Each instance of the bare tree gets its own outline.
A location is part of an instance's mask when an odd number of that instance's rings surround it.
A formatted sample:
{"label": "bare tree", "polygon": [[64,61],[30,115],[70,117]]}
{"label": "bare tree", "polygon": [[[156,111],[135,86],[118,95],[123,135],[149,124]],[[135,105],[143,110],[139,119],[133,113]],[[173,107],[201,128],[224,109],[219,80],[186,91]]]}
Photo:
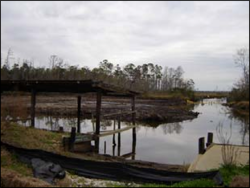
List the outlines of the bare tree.
{"label": "bare tree", "polygon": [[245,48],[243,48],[238,50],[236,55],[235,58],[235,62],[241,69],[242,67],[243,73],[243,81],[245,86],[248,87],[249,87],[249,49]]}
{"label": "bare tree", "polygon": [[11,48],[9,48],[7,54],[7,56],[5,60],[5,65],[4,66],[8,69],[10,69],[10,65],[11,61],[15,60],[14,59],[14,54]]}
{"label": "bare tree", "polygon": [[235,62],[238,67],[242,68],[242,76],[239,81],[235,84],[235,86],[232,90],[230,94],[230,99],[228,100],[236,101],[249,100],[249,49],[245,48],[241,48],[243,49],[239,49],[234,57]]}
{"label": "bare tree", "polygon": [[58,60],[58,56],[56,55],[51,55],[49,58],[50,67],[53,69],[55,66]]}

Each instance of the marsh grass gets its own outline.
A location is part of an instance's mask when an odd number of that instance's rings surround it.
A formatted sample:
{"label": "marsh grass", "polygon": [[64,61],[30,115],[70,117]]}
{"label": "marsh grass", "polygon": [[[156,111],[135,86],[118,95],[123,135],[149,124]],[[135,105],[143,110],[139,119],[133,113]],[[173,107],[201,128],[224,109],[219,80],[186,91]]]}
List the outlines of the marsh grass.
{"label": "marsh grass", "polygon": [[10,120],[7,118],[11,117],[13,120],[22,119],[20,120],[27,119],[28,119],[29,115],[27,101],[27,96],[24,96],[18,93],[13,92],[13,93],[9,94],[11,95],[11,103],[7,102],[6,104],[1,104],[1,120]]}
{"label": "marsh grass", "polygon": [[249,176],[249,165],[242,166],[230,165],[222,165],[222,168],[221,166],[220,171],[223,177],[224,183],[227,187],[230,184],[233,178],[233,177],[241,175],[239,176]]}
{"label": "marsh grass", "polygon": [[221,123],[219,123],[216,129],[216,131],[218,139],[222,145],[221,151],[223,163],[223,165],[228,166],[232,165],[236,165],[236,163],[239,153],[239,149],[230,143],[230,142],[232,135],[232,124],[230,124],[230,132],[224,132],[223,129],[223,124]]}

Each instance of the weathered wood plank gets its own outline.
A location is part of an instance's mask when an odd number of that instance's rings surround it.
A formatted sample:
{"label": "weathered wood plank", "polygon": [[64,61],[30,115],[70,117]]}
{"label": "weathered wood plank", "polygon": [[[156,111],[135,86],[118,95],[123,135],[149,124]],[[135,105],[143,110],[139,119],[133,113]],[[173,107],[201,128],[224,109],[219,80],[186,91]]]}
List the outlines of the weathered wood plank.
{"label": "weathered wood plank", "polygon": [[128,153],[121,156],[121,157],[125,158],[129,158],[135,156],[135,153],[131,152],[132,153]]}
{"label": "weathered wood plank", "polygon": [[128,126],[128,127],[121,129],[116,130],[108,131],[105,133],[97,135],[98,137],[102,137],[112,135],[114,134],[123,132],[133,128],[135,128],[135,126]]}

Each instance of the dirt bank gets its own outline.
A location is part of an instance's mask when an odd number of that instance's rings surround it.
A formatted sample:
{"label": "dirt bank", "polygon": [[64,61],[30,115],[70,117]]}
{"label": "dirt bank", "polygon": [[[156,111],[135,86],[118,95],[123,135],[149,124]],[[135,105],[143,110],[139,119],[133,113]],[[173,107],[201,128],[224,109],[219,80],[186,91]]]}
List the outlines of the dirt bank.
{"label": "dirt bank", "polygon": [[[136,99],[136,112],[137,110],[136,119],[138,121],[153,121],[176,122],[196,118],[198,113],[194,112],[187,106],[187,102],[185,100],[172,98],[172,99],[159,100],[145,99]],[[36,112],[37,114],[46,115],[57,115],[61,116],[76,115],[77,111],[77,100],[76,96],[48,95],[37,95]],[[11,113],[18,108],[20,109],[19,112],[30,108],[30,96],[1,95],[1,108],[9,113]],[[127,111],[131,110],[131,100],[123,98],[117,98],[103,97],[102,106],[102,114],[116,113],[120,111]],[[83,96],[81,105],[83,117],[89,118],[95,116],[96,104],[95,97],[91,96]],[[131,116],[127,116],[124,120],[129,120]],[[24,108],[21,110],[20,108]]]}

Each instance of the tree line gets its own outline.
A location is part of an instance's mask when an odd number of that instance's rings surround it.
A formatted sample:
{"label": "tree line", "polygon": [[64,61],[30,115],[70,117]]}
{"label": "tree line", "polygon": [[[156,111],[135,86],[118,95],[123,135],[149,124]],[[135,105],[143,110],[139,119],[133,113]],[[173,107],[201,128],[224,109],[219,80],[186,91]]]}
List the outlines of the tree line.
{"label": "tree line", "polygon": [[34,67],[32,61],[24,60],[21,62],[15,63],[10,67],[10,63],[13,53],[10,48],[3,63],[1,57],[1,80],[87,80],[89,79],[97,81],[102,81],[129,89],[135,89],[143,92],[158,91],[190,90],[193,90],[195,84],[192,79],[184,79],[184,71],[180,65],[176,68],[167,67],[163,70],[161,66],[151,63],[145,63],[141,65],[137,65],[130,63],[122,67],[118,64],[114,64],[105,59],[99,63],[98,67],[91,69],[87,67],[72,66],[64,62],[64,60],[56,55],[50,55],[49,60],[50,68],[40,67]]}

